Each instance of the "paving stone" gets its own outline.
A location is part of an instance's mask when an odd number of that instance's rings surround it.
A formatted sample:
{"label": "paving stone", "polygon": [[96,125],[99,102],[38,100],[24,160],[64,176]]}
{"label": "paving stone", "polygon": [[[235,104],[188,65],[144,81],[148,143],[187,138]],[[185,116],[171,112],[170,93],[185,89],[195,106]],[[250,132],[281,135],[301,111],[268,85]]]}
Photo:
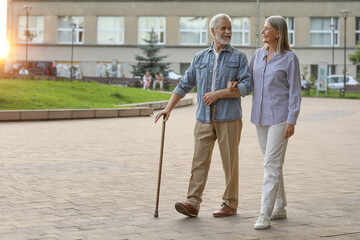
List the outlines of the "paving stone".
{"label": "paving stone", "polygon": [[294,136],[290,139],[284,167],[284,176],[288,202],[288,219],[273,221],[270,230],[258,231],[252,229],[260,210],[263,164],[255,128],[249,121],[251,106],[251,96],[242,99],[244,117],[240,148],[240,186],[238,215],[228,218],[214,218],[211,213],[220,207],[224,186],[224,175],[217,143],[214,149],[210,172],[198,218],[188,218],[177,213],[174,208],[174,202],[185,200],[190,174],[192,154],[196,104],[174,109],[166,126],[164,154],[159,209],[159,218],[154,218],[161,134],[162,125],[153,121],[158,111],[153,111],[151,117],[80,119],[75,121],[3,122],[0,127],[0,143],[2,147],[0,154],[0,239],[9,240],[49,239],[70,240],[78,239],[97,240],[144,239],[207,239],[254,239],[360,239],[360,191],[358,150],[353,143],[358,143],[360,124],[360,105],[358,100],[303,98],[302,108]]}

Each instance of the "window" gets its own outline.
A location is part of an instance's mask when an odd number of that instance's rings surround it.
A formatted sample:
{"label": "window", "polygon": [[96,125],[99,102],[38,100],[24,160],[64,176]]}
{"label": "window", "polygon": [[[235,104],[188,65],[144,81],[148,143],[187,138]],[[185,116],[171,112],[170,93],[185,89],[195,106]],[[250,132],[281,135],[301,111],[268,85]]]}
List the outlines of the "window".
{"label": "window", "polygon": [[121,77],[121,64],[118,62],[97,62],[95,70],[95,76],[98,77]]}
{"label": "window", "polygon": [[236,17],[232,18],[232,38],[231,43],[234,45],[250,45],[250,18],[248,17]]}
{"label": "window", "polygon": [[84,43],[84,17],[74,16],[59,16],[58,19],[58,29],[57,42],[60,43],[72,43],[72,37],[73,37],[72,33],[73,27],[72,29],[72,24],[76,24],[75,28],[74,29],[74,36],[73,40],[75,44],[80,44]]}
{"label": "window", "polygon": [[124,44],[124,17],[98,17],[97,22],[97,43],[104,44]]}
{"label": "window", "polygon": [[183,75],[184,75],[186,71],[190,66],[192,64],[188,63],[180,63],[180,74]]}
{"label": "window", "polygon": [[[80,62],[72,62],[72,64],[71,66],[71,62],[67,61],[58,61],[56,65],[57,71],[57,76],[59,77],[70,78],[71,76],[77,78],[75,79],[80,79],[82,78],[82,74],[81,69]],[[72,75],[71,72],[71,68],[72,70]],[[72,68],[70,67],[72,66]]]}
{"label": "window", "polygon": [[[339,44],[339,32],[338,28],[339,24],[339,18],[332,17],[330,18],[311,18],[310,21],[310,45],[313,46],[332,46],[333,43],[337,47]],[[333,30],[332,29],[332,25],[333,27],[334,25]]]}
{"label": "window", "polygon": [[332,84],[330,83],[336,83],[343,82],[343,77],[342,77],[340,82],[339,77],[335,76],[336,77],[329,77],[328,79],[328,83]]}
{"label": "window", "polygon": [[329,64],[328,67],[328,75],[336,74],[336,65]]}
{"label": "window", "polygon": [[356,22],[355,37],[355,43],[358,45],[360,45],[360,17],[356,17]]}
{"label": "window", "polygon": [[143,40],[145,39],[149,39],[150,35],[150,32],[153,30],[156,36],[157,40],[157,44],[165,44],[165,31],[166,25],[165,27],[166,22],[166,18],[164,17],[139,17],[138,20],[138,43],[141,44],[145,44],[147,43]]}
{"label": "window", "polygon": [[207,18],[203,17],[180,17],[180,32],[179,37],[180,35],[179,43],[183,45],[205,45],[207,44],[208,34],[208,26],[207,22],[208,22]]}
{"label": "window", "polygon": [[313,79],[311,78],[317,79],[318,77],[318,66],[317,64],[315,65],[310,65],[310,78]]}
{"label": "window", "polygon": [[290,46],[294,46],[295,44],[295,28],[294,17],[285,17],[287,23],[288,29],[288,37]]}
{"label": "window", "polygon": [[[40,43],[44,42],[44,17],[42,16],[29,16],[28,19],[28,30],[30,34],[28,39],[29,43]],[[26,40],[26,16],[19,16],[18,21],[18,41],[23,42],[27,41]]]}

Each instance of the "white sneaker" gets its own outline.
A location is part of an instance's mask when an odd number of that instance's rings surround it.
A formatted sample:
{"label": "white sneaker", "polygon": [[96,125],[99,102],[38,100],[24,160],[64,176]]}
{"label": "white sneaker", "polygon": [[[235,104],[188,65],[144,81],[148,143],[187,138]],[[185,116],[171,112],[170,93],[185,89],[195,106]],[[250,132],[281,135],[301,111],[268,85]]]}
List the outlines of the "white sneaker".
{"label": "white sneaker", "polygon": [[270,217],[271,220],[280,219],[285,219],[287,218],[287,214],[285,209],[282,209],[278,208],[276,209],[272,212],[272,213]]}
{"label": "white sneaker", "polygon": [[254,226],[254,229],[259,230],[266,229],[270,227],[270,225],[271,221],[269,217],[263,214],[261,214],[258,219]]}

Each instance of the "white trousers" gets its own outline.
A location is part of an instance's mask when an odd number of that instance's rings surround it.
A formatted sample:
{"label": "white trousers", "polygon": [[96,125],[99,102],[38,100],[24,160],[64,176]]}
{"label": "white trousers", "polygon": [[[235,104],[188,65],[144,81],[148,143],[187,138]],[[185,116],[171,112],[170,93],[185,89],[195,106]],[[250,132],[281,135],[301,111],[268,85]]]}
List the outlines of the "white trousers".
{"label": "white trousers", "polygon": [[286,124],[287,123],[283,122],[278,124],[270,126],[256,126],[257,133],[260,146],[264,159],[264,176],[262,188],[262,193],[261,208],[260,213],[265,215],[270,216],[274,208],[283,208],[287,205],[282,171],[288,140],[284,138],[284,133]]}

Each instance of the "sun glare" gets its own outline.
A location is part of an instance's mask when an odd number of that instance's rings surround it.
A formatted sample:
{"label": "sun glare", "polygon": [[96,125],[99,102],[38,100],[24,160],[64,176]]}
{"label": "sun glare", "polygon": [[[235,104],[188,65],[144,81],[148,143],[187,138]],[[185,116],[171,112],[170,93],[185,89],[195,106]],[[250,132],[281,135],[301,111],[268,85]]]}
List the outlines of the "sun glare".
{"label": "sun glare", "polygon": [[6,33],[6,25],[7,7],[7,1],[0,0],[0,58],[5,58],[7,55],[9,51],[9,44],[7,40]]}

